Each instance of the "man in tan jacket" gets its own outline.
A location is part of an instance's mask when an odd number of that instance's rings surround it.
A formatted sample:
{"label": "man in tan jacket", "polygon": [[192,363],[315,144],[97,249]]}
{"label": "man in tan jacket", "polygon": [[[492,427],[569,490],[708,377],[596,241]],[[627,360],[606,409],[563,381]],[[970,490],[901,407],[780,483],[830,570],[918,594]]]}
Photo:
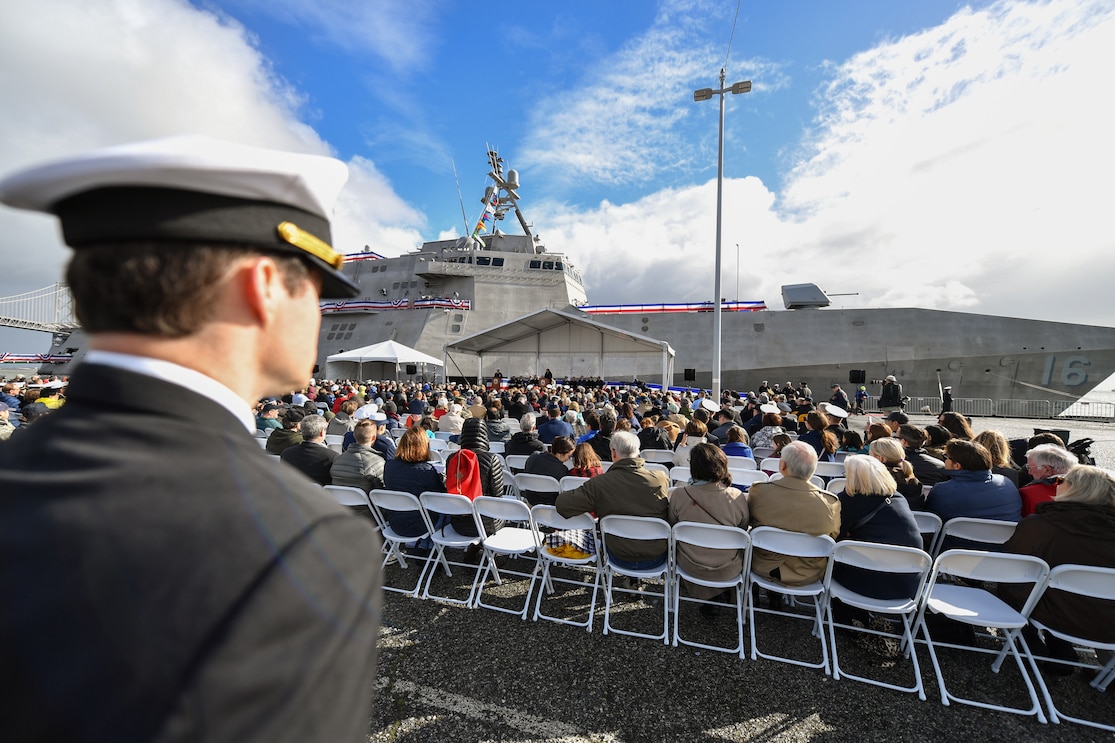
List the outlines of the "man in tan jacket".
{"label": "man in tan jacket", "polygon": [[[783,448],[778,469],[783,477],[777,481],[756,484],[751,487],[748,499],[751,526],[770,526],[817,536],[826,534],[836,539],[840,525],[840,503],[837,496],[817,487],[809,481],[816,469],[817,455],[810,445],[800,442],[794,442]],[[803,558],[787,556],[755,548],[752,558],[752,569],[761,575],[770,577],[790,586],[804,585],[822,578],[827,565],[826,558]]]}

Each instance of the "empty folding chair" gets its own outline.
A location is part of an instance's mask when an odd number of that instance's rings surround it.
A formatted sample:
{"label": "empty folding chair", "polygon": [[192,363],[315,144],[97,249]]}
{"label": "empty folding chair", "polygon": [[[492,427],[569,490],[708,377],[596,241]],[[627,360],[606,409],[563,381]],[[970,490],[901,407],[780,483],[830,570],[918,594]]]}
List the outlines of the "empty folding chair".
{"label": "empty folding chair", "polygon": [[652,449],[640,451],[639,456],[646,462],[652,462],[672,465],[674,452],[671,450],[661,450]]}
{"label": "empty folding chair", "polygon": [[591,479],[591,478],[570,475],[562,478],[559,482],[559,487],[562,492],[573,490]]}
{"label": "empty folding chair", "polygon": [[[848,540],[837,543],[828,564],[824,581],[826,616],[831,644],[833,677],[838,681],[842,676],[855,680],[895,690],[917,693],[920,700],[926,699],[914,643],[912,625],[920,606],[920,599],[929,573],[932,567],[932,558],[923,550],[907,547]],[[835,598],[850,607],[897,618],[902,626],[900,646],[912,661],[914,685],[906,687],[850,673],[840,667],[838,652],[836,628],[873,634],[878,633],[874,630],[835,624],[832,602]],[[890,577],[905,576],[910,589],[905,595],[890,599],[878,599],[861,594],[841,584],[833,575],[839,564],[886,574]]]}
{"label": "empty folding chair", "polygon": [[[517,614],[525,620],[530,607],[530,597],[541,566],[540,557],[540,537],[529,508],[524,502],[515,499],[480,496],[472,502],[477,516],[505,522],[505,526],[488,535],[482,521],[479,525],[483,550],[483,565],[473,605],[511,614]],[[515,610],[484,602],[484,590],[489,577],[494,578],[496,585],[503,585],[502,573],[529,579],[522,610]],[[514,571],[506,567],[501,570],[496,563],[497,556],[510,556],[527,559],[529,570]]]}
{"label": "empty folding chair", "polygon": [[844,462],[828,462],[822,461],[817,463],[815,474],[827,480],[837,477],[844,477],[845,471]]}
{"label": "empty folding chair", "polygon": [[[384,572],[384,590],[403,593],[412,597],[418,597],[423,585],[423,581],[432,561],[430,556],[408,555],[402,549],[403,545],[429,537],[433,529],[426,512],[422,507],[417,497],[407,492],[382,489],[373,489],[368,495],[373,507],[373,512],[379,525],[386,550],[382,565],[384,569],[394,558],[400,571],[410,570],[408,562],[413,559],[422,565],[413,588],[409,589],[395,587],[388,585],[388,575]],[[391,526],[387,514],[383,511],[404,512],[415,512],[420,516],[424,529],[423,534],[404,536],[395,531]]]}
{"label": "empty folding chair", "polygon": [[[558,480],[550,476],[525,473],[519,473],[514,476],[516,489],[520,496],[531,505],[538,503],[551,505],[561,490]],[[528,492],[534,495],[534,504],[531,499],[527,494]]]}
{"label": "empty folding chair", "polygon": [[508,467],[513,474],[516,474],[524,471],[528,455],[505,455],[504,459]]}
{"label": "empty folding chair", "polygon": [[[806,619],[803,615],[772,609],[759,609],[753,599],[748,601],[748,620],[750,625],[751,659],[764,658],[812,668],[823,668],[826,674],[830,673],[827,642],[824,635],[823,616],[825,586],[821,580],[800,586],[787,586],[766,576],[757,573],[749,567],[747,590],[750,597],[754,586],[758,586],[770,593],[775,593],[797,598],[812,598],[814,611],[812,635],[820,640],[823,661],[816,663],[765,653],[757,649],[755,613],[760,612],[798,619]],[[751,530],[752,558],[758,548],[784,555],[809,558],[829,558],[836,544],[828,535],[815,536],[767,526],[759,526]]]}
{"label": "empty folding chair", "polygon": [[1015,522],[978,518],[958,517],[946,521],[934,546],[936,553],[955,548],[995,551],[1012,536],[1017,525]]}
{"label": "empty folding chair", "polygon": [[655,471],[663,473],[669,478],[671,467],[667,464],[655,462],[646,462],[643,467],[649,471]]}
{"label": "empty folding chair", "polygon": [[491,453],[500,454],[500,455],[504,454],[505,448],[504,442],[500,441],[489,441],[489,450]]}
{"label": "empty folding chair", "polygon": [[[593,551],[586,557],[563,556],[552,552],[543,544],[540,553],[542,569],[540,589],[537,593],[533,620],[543,619],[563,624],[584,627],[591,633],[600,579],[600,548],[593,536]],[[544,594],[555,594],[554,583],[587,589],[589,602],[585,621],[579,622],[543,612],[542,605]],[[595,521],[590,514],[581,514],[567,519],[559,515],[554,507],[549,505],[536,505],[531,510],[537,526],[562,531],[580,530],[595,534]],[[555,575],[551,570],[556,567],[577,571],[579,578],[573,579]],[[588,576],[592,581],[585,580]]]}
{"label": "empty folding chair", "polygon": [[397,442],[408,429],[404,427],[395,427],[390,430],[391,435]]}
{"label": "empty folding chair", "polygon": [[[434,545],[431,557],[434,565],[428,572],[421,599],[433,598],[454,604],[472,606],[480,576],[480,565],[463,562],[450,561],[445,554],[445,548],[464,550],[471,546],[480,544],[480,537],[460,534],[450,523],[443,527],[432,531],[431,538]],[[450,516],[468,516],[476,522],[475,512],[471,501],[464,495],[426,491],[418,496],[431,524],[435,522],[435,514],[442,514]],[[460,599],[432,593],[431,586],[437,572],[436,567],[440,563],[449,579],[453,577],[452,566],[473,571],[473,579],[466,598]],[[481,533],[478,525],[476,532]]]}
{"label": "empty folding chair", "polygon": [[691,478],[691,471],[689,466],[676,466],[671,468],[670,475],[671,484],[687,484]]}
{"label": "empty folding chair", "polygon": [[367,494],[361,488],[349,486],[327,485],[322,488],[329,495],[340,505],[352,508],[364,509],[374,516],[374,510]]}
{"label": "empty folding chair", "polygon": [[[743,625],[746,590],[746,580],[745,571],[749,563],[748,556],[751,541],[747,532],[737,527],[723,525],[691,522],[680,522],[673,526],[673,556],[670,561],[674,565],[673,586],[673,605],[676,609],[673,631],[673,647],[681,644],[735,654],[744,657]],[[682,596],[681,580],[700,586],[734,592],[735,604],[736,644],[732,647],[717,646],[684,639],[681,635],[681,601],[716,606],[716,602]],[[734,575],[716,580],[686,570],[676,556],[690,548],[700,550],[712,549],[738,552],[741,559],[741,569]],[[720,562],[728,562],[726,556]]]}
{"label": "empty folding chair", "polygon": [[757,463],[752,457],[732,456],[727,458],[729,465],[729,469],[734,470],[758,470],[759,468]]}
{"label": "empty folding chair", "polygon": [[[1115,568],[1065,564],[1052,569],[1042,589],[1042,594],[1050,590],[1054,590],[1115,603]],[[1070,715],[1056,707],[1039,665],[1031,659],[1031,665],[1045,701],[1052,722],[1057,723],[1064,720],[1109,731],[1115,731],[1115,726]],[[1029,622],[1037,629],[1076,646],[1115,653],[1115,642],[1103,642],[1087,637],[1065,633],[1028,616]],[[1111,659],[1102,667],[1081,663],[1070,664],[1087,668],[1095,668],[1098,672],[1089,685],[1103,693],[1115,675],[1115,655],[1111,655]],[[1042,603],[1040,594],[1032,609],[1036,609]],[[1053,659],[1048,659],[1055,662],[1066,662]]]}
{"label": "empty folding chair", "polygon": [[[600,520],[599,525],[602,545],[601,556],[604,573],[605,597],[605,611],[603,635],[610,632],[649,639],[661,639],[664,644],[669,644],[668,619],[670,607],[670,581],[669,544],[671,537],[671,528],[668,522],[655,518],[621,515],[609,515]],[[611,616],[614,603],[613,590],[628,594],[636,594],[635,589],[614,587],[616,575],[641,581],[661,581],[662,592],[645,592],[640,595],[660,597],[662,605],[662,632],[654,635],[616,628],[611,623]],[[642,569],[630,568],[617,564],[607,551],[608,540],[622,539],[644,541],[660,541],[664,543],[664,558],[660,564],[654,567]]]}
{"label": "empty folding chair", "polygon": [[914,518],[922,537],[923,549],[933,555],[937,539],[943,525],[941,518],[932,512],[924,511],[912,511]]}
{"label": "empty folding chair", "polygon": [[434,438],[428,440],[430,450],[441,452],[448,450],[448,443],[447,439],[436,438],[436,433]]}
{"label": "empty folding chair", "polygon": [[846,478],[842,477],[835,477],[828,481],[825,487],[826,490],[835,494],[838,494],[846,488]]}
{"label": "empty folding chair", "polygon": [[[914,631],[923,633],[937,677],[942,703],[947,706],[953,701],[983,708],[1028,715],[1036,715],[1039,721],[1046,722],[1035,688],[1022,660],[1023,654],[1033,662],[1021,631],[1039,595],[1050,568],[1041,558],[1025,555],[992,553],[974,550],[948,550],[938,557],[923,595]],[[925,618],[926,612],[933,612],[950,620],[970,625],[974,628],[992,628],[997,630],[1007,652],[955,645],[947,645],[961,650],[997,654],[990,669],[997,674],[1007,653],[1013,657],[1030,696],[1031,705],[1028,709],[1011,707],[959,697],[947,691],[935,647],[938,643],[931,638]],[[998,583],[1033,584],[1021,611],[1017,611],[993,594],[983,589],[967,585],[943,583],[941,576]]]}
{"label": "empty folding chair", "polygon": [[761,463],[765,459],[769,458],[774,452],[773,447],[753,447],[752,450],[753,455],[756,461]]}
{"label": "empty folding chair", "polygon": [[448,442],[451,436],[455,435],[454,433],[447,431],[435,431],[435,438],[441,440]]}
{"label": "empty folding chair", "polygon": [[761,458],[758,469],[771,473],[779,473],[780,462],[780,458],[771,457]]}
{"label": "empty folding chair", "polygon": [[729,474],[734,485],[744,485],[749,487],[757,482],[769,482],[769,476],[764,472],[757,470],[729,468]]}
{"label": "empty folding chair", "polygon": [[325,445],[332,450],[341,453],[343,444],[344,436],[342,435],[328,434],[325,437]]}

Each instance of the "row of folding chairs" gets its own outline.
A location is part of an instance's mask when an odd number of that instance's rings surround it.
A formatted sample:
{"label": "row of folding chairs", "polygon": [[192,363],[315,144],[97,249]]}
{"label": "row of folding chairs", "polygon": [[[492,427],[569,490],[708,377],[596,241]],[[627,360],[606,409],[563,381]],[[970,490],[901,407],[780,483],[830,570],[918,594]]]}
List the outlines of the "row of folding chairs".
{"label": "row of folding chairs", "polygon": [[[468,498],[446,493],[424,493],[419,497],[397,491],[348,489],[346,505],[365,505],[373,512],[384,539],[384,565],[397,560],[399,575],[410,571],[409,560],[418,563],[416,581],[409,587],[385,586],[385,590],[515,614],[525,620],[533,607],[533,617],[592,629],[600,589],[604,591],[603,631],[736,654],[744,659],[744,624],[749,626],[750,656],[823,669],[825,673],[925,697],[916,645],[922,643],[930,655],[943,704],[958,703],[1037,717],[1041,722],[1066,720],[1114,731],[1115,727],[1066,714],[1056,706],[1040,665],[1020,633],[1027,623],[1083,648],[1115,651],[1115,644],[1072,636],[1030,621],[1030,614],[1048,589],[1115,601],[1115,569],[1065,564],[1053,570],[1037,557],[972,550],[947,550],[936,557],[916,548],[817,537],[770,527],[741,528],[686,522],[671,526],[660,519],[608,515],[597,524],[586,514],[565,520],[552,506],[533,506],[511,498]],[[991,670],[997,674],[1009,655],[1031,699],[1028,708],[960,697],[947,689],[938,651],[941,646],[992,655]],[[841,666],[837,630],[891,636],[912,668],[913,684],[906,686],[852,672]],[[683,581],[734,594],[734,636],[731,643],[713,644],[686,637],[683,604],[714,604],[683,594]],[[765,613],[808,622],[820,648],[820,661],[780,655],[760,647],[756,617]],[[803,586],[787,586],[750,570],[755,549],[829,560],[823,579]],[[909,576],[916,588],[906,596],[883,600],[862,595],[840,584],[833,571],[841,564],[888,574]],[[687,572],[677,559],[678,550],[688,546],[739,551],[742,571],[720,581]],[[636,571],[617,564],[606,551],[609,538],[659,541],[667,545],[663,564]],[[998,644],[997,648],[960,646],[933,640],[926,617],[929,613],[996,633],[983,638]],[[616,595],[627,593],[652,601],[651,610],[660,610],[660,631],[617,626]],[[585,530],[597,537],[595,552],[583,557],[561,556],[545,549],[544,530]],[[835,623],[833,600],[891,619],[891,632]],[[586,592],[580,621],[549,611],[546,601],[561,583]],[[452,569],[472,570],[474,576],[460,598],[435,593],[437,568],[452,576]],[[422,515],[425,534],[402,536],[392,530],[384,511],[413,511]],[[520,605],[509,606],[485,596],[511,575],[528,581]],[[979,585],[983,583],[1032,585],[1021,609],[1014,609]],[[458,534],[452,527],[434,528],[440,514],[472,516],[479,538]],[[1102,693],[1115,678],[1115,658],[1101,667],[1082,661],[1071,665],[1097,668],[1091,685]],[[759,606],[754,587],[782,596],[799,610]],[[481,546],[481,561],[477,565],[451,560],[445,550],[464,549],[473,544]],[[407,555],[402,545],[428,537],[434,545],[429,557]],[[485,532],[483,517],[501,520],[506,524],[490,535]],[[496,561],[510,556],[523,561],[518,570]],[[620,582],[621,578],[640,580],[647,587],[637,590]]]}

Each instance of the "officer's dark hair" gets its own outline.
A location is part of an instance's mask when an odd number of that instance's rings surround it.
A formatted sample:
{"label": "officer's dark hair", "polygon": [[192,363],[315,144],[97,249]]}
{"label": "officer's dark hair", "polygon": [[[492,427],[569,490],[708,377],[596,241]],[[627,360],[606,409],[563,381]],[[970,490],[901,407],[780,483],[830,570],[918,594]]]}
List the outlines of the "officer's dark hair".
{"label": "officer's dark hair", "polygon": [[[76,250],[67,268],[66,279],[74,299],[75,314],[84,329],[91,333],[124,332],[168,338],[181,338],[199,331],[214,315],[224,281],[233,267],[241,260],[264,254],[248,247],[150,242],[86,246]],[[312,270],[300,258],[269,254],[278,265],[285,289],[292,294],[298,293]]]}
{"label": "officer's dark hair", "polygon": [[962,470],[977,471],[990,470],[992,466],[992,457],[987,448],[978,443],[962,439],[951,439],[946,446],[946,453],[948,458],[961,466]]}

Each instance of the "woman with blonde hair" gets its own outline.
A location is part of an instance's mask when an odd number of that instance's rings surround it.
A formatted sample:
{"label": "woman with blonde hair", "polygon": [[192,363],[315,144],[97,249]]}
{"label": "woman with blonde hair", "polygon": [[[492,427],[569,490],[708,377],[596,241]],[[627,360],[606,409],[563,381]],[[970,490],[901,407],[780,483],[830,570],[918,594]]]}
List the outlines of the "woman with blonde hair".
{"label": "woman with blonde hair", "polygon": [[[1013,536],[1002,546],[1005,552],[1038,556],[1053,568],[1063,564],[1076,564],[1115,568],[1115,473],[1094,466],[1077,464],[1061,476],[1052,479],[1058,484],[1054,501],[1038,504],[1035,513],[1019,522]],[[1057,591],[1047,591],[1034,609],[1031,615],[1047,627],[1072,635],[1103,642],[1115,642],[1115,609],[1110,602]],[[1044,639],[1046,652],[1039,646],[1034,653],[1069,660],[1077,660],[1072,645],[1047,633]],[[998,594],[1013,607],[1020,608],[1030,587],[1001,584]],[[1072,672],[1072,666],[1056,666],[1051,672],[1058,675],[1063,671]],[[1035,633],[1027,633],[1027,640],[1037,639]]]}
{"label": "woman with blonde hair", "polygon": [[905,496],[914,508],[918,508],[923,505],[922,484],[914,474],[912,466],[905,458],[905,448],[898,439],[891,437],[877,439],[869,445],[869,454],[882,462],[897,483],[897,490]]}
{"label": "woman with blonde hair", "polygon": [[[839,494],[841,524],[838,540],[853,540],[912,547],[922,548],[921,534],[908,503],[898,490],[895,480],[882,461],[872,456],[852,455],[845,460],[845,490]],[[881,573],[838,563],[834,568],[833,577],[847,588],[872,598],[889,599],[907,596],[916,589],[916,578],[910,575]]]}
{"label": "woman with blonde hair", "polygon": [[991,473],[1002,475],[1008,479],[1017,487],[1019,483],[1019,470],[1012,460],[1009,442],[1003,434],[994,430],[985,430],[975,436],[974,441],[981,444],[987,448],[991,455],[992,461]]}

